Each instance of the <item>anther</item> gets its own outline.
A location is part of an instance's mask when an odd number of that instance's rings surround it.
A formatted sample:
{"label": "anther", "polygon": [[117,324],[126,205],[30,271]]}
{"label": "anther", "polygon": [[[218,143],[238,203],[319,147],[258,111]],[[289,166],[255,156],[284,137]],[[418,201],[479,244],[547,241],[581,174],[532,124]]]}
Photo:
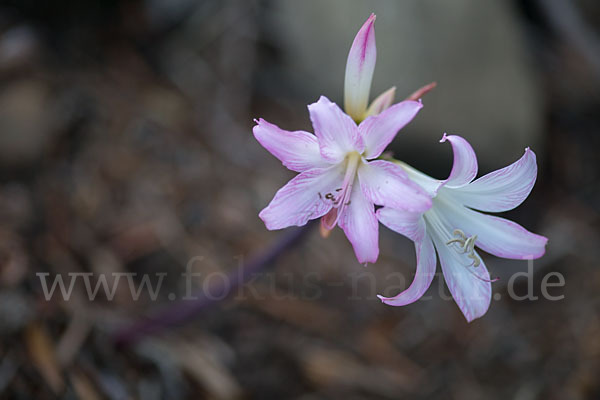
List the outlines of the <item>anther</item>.
{"label": "anther", "polygon": [[449,245],[456,243],[458,244],[460,249],[463,254],[467,254],[467,257],[473,260],[471,266],[477,267],[481,264],[481,260],[479,258],[475,253],[474,249],[475,243],[477,239],[477,235],[467,237],[463,231],[459,229],[456,229],[452,232],[455,238],[450,240],[445,243]]}

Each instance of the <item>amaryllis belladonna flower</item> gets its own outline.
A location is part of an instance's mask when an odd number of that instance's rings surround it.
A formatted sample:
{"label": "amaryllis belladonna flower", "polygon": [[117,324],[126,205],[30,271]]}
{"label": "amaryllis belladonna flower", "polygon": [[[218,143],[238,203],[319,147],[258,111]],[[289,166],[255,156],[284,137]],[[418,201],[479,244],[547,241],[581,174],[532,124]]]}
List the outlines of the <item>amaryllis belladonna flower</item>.
{"label": "amaryllis belladonna flower", "polygon": [[392,140],[398,131],[412,119],[422,107],[421,103],[414,101],[405,101],[388,108],[379,115],[369,117],[358,125],[336,105],[323,96],[308,107],[315,134],[302,131],[286,131],[260,118],[253,130],[256,139],[288,168],[300,173],[277,192],[272,202],[258,214],[269,230],[279,229],[294,225],[302,226],[310,220],[325,216],[323,223],[329,230],[337,225],[341,227],[352,244],[358,260],[362,263],[375,262],[378,256],[378,223],[375,215],[374,204],[415,212],[423,212],[431,206],[431,200],[427,193],[411,180],[400,166],[387,161],[375,160]]}
{"label": "amaryllis belladonna flower", "polygon": [[384,303],[399,306],[411,303],[419,299],[429,287],[436,271],[436,250],[446,282],[454,299],[468,321],[483,316],[488,309],[491,298],[491,280],[487,268],[475,249],[476,246],[498,257],[514,259],[536,259],[544,254],[547,241],[545,237],[532,233],[512,221],[474,211],[501,212],[510,210],[521,204],[529,194],[536,180],[537,172],[536,158],[534,152],[527,148],[522,158],[507,167],[490,173],[474,181],[478,168],[476,156],[468,142],[460,136],[444,135],[441,142],[450,141],[454,154],[454,162],[449,178],[444,181],[438,181],[406,165],[401,163],[411,179],[425,189],[433,197],[433,205],[427,212],[417,214],[387,207],[377,210],[378,220],[391,229],[406,236],[414,241],[417,255],[417,268],[415,278],[410,287],[396,296],[388,298],[379,296]]}

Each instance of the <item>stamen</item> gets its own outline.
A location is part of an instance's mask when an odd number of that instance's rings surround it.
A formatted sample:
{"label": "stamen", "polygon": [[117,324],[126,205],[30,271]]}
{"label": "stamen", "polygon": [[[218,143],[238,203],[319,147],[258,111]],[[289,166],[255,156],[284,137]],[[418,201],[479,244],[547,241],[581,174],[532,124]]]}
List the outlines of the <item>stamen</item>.
{"label": "stamen", "polygon": [[492,283],[497,281],[501,279],[498,277],[497,277],[490,279],[486,279],[481,277],[471,270],[469,269],[467,270],[475,277],[480,280],[485,282]]}
{"label": "stamen", "polygon": [[467,257],[473,260],[472,264],[468,265],[471,266],[478,267],[481,263],[481,261],[475,253],[474,247],[477,239],[477,235],[467,237],[463,231],[459,229],[454,229],[453,234],[456,238],[450,240],[446,242],[447,246],[455,243],[459,245],[459,248],[463,254],[467,254]]}

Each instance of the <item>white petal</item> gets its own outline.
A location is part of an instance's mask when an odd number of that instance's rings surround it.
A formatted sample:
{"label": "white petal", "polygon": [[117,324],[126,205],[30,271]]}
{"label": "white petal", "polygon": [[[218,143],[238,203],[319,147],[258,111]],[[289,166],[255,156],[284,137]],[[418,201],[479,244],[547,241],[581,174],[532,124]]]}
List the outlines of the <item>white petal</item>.
{"label": "white petal", "polygon": [[468,236],[477,235],[476,246],[491,254],[504,258],[515,259],[536,259],[542,256],[545,252],[545,246],[547,242],[547,238],[528,231],[523,227],[512,221],[499,217],[483,214],[473,210],[461,206],[452,208],[455,210],[444,213],[449,222],[454,225],[453,229],[460,229]]}
{"label": "white petal", "polygon": [[433,244],[429,236],[425,236],[422,241],[415,242],[415,248],[417,256],[417,266],[414,280],[408,288],[394,297],[387,298],[382,296],[378,296],[385,304],[396,306],[403,306],[414,302],[421,298],[430,286],[435,275],[436,267],[436,255]]}
{"label": "white petal", "polygon": [[444,182],[433,178],[419,171],[407,164],[400,161],[394,162],[403,168],[407,174],[410,179],[426,191],[427,194],[431,197],[435,197],[440,187],[443,186]]}
{"label": "white petal", "polygon": [[516,162],[506,167],[490,173],[476,180],[468,185],[453,190],[451,195],[460,202],[465,205],[478,210],[492,212],[499,212],[511,210],[521,204],[527,197],[531,191],[535,183],[537,175],[537,170],[536,157],[534,152],[527,148],[524,155]]}
{"label": "white petal", "polygon": [[390,229],[405,236],[410,239],[416,242],[423,241],[425,234],[425,225],[422,214],[394,209],[389,207],[384,207],[379,209],[376,214],[379,221],[384,225]]}
{"label": "white petal", "polygon": [[477,174],[478,168],[477,159],[474,151],[470,144],[462,137],[454,135],[448,135],[444,134],[440,142],[448,141],[451,143],[454,155],[453,166],[450,175],[444,183],[446,187],[459,187],[468,184],[474,179]]}
{"label": "white petal", "polygon": [[478,267],[471,266],[473,260],[446,244],[443,240],[438,237],[433,237],[446,283],[454,299],[467,320],[469,322],[484,315],[487,311],[489,307],[492,293],[489,273],[482,259]]}

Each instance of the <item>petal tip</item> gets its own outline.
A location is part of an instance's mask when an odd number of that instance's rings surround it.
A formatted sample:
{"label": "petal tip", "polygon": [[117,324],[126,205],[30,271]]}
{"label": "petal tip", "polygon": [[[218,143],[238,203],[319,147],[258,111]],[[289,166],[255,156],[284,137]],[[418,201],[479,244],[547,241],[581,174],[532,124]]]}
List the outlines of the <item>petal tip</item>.
{"label": "petal tip", "polygon": [[332,102],[326,97],[327,96],[321,95],[318,100],[317,103],[324,103],[328,104]]}
{"label": "petal tip", "polygon": [[252,131],[256,139],[262,144],[261,139],[264,137],[265,133],[265,129],[268,129],[270,125],[274,125],[270,123],[262,118],[258,118],[260,119],[254,119],[255,124],[257,124],[252,127]]}
{"label": "petal tip", "polygon": [[545,237],[540,235],[536,235],[540,240],[540,247],[539,251],[535,252],[535,253],[520,257],[522,258],[520,259],[527,260],[531,260],[538,259],[544,256],[546,252],[546,247],[548,243],[548,238]]}
{"label": "petal tip", "polygon": [[377,262],[379,250],[378,247],[375,255],[373,255],[365,257],[360,257],[356,254],[358,262],[364,266],[365,267],[367,267],[370,262],[370,264],[374,264]]}
{"label": "petal tip", "polygon": [[525,148],[524,154],[525,156],[534,157],[532,158],[536,159],[536,155],[534,151],[533,151],[529,146]]}
{"label": "petal tip", "polygon": [[[361,264],[366,267],[369,264],[375,264],[377,261],[379,254],[379,249],[378,245],[374,249],[374,251],[369,254],[359,254],[359,253],[356,248],[354,249],[355,255],[359,264]],[[351,241],[352,246],[354,247],[354,243]]]}
{"label": "petal tip", "polygon": [[411,104],[415,106],[418,110],[422,109],[424,105],[423,104],[421,99],[420,98],[417,100],[404,100],[403,103]]}
{"label": "petal tip", "polygon": [[363,26],[361,29],[367,28],[365,29],[371,29],[376,19],[376,15],[373,13],[372,12],[363,25]]}
{"label": "petal tip", "polygon": [[442,137],[439,142],[442,143],[446,142],[448,140],[448,136],[447,133],[444,133]]}
{"label": "petal tip", "polygon": [[267,208],[265,208],[259,212],[258,216],[263,222],[264,223],[267,230],[274,230],[270,223],[269,223],[268,219],[265,215]]}
{"label": "petal tip", "polygon": [[473,321],[482,317],[486,314],[489,309],[489,305],[483,310],[475,311],[475,315],[470,312],[466,310],[461,309],[462,312],[464,316],[468,323],[472,323]]}

